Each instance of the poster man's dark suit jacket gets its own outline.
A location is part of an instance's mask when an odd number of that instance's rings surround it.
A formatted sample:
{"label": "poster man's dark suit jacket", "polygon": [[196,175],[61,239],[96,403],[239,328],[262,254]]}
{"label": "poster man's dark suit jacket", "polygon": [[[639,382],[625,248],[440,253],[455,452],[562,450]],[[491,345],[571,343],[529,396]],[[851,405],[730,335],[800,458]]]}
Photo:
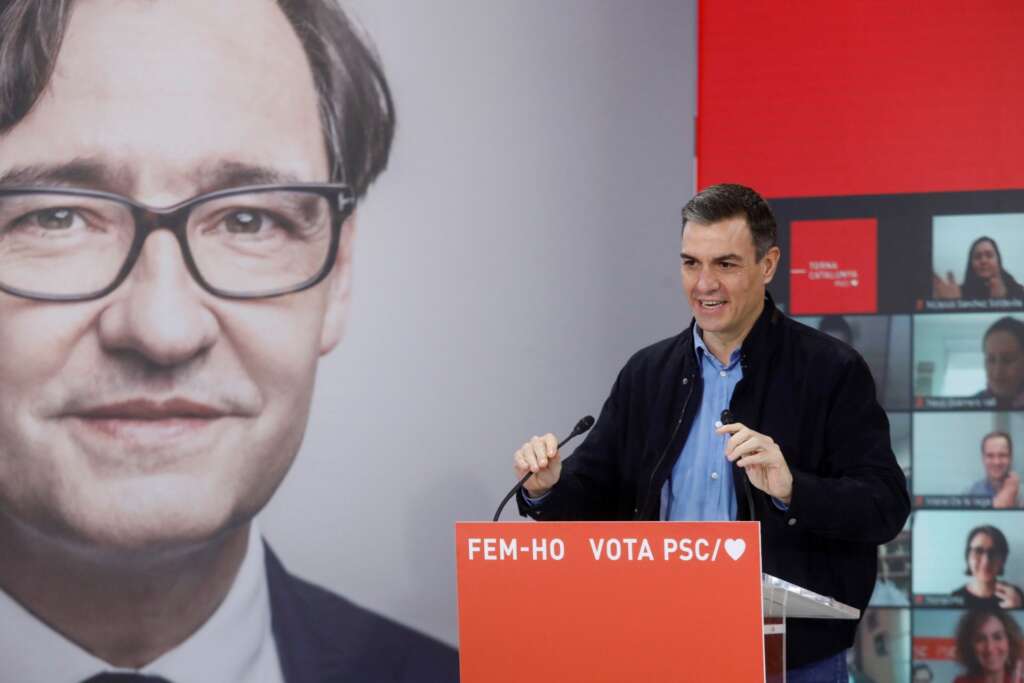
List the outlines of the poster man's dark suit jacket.
{"label": "poster man's dark suit jacket", "polygon": [[271,605],[273,633],[286,683],[445,683],[458,681],[458,657],[454,649],[438,641],[362,608],[330,592],[290,575],[268,546],[266,550],[266,566]]}

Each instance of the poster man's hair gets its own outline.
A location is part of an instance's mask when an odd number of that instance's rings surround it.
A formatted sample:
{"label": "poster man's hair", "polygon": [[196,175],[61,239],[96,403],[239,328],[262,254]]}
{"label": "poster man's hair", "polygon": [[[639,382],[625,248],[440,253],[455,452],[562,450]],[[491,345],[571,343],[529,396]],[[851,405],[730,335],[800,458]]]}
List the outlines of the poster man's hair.
{"label": "poster man's hair", "polygon": [[[301,42],[311,69],[318,96],[321,122],[330,165],[331,180],[348,182],[359,198],[386,165],[395,128],[395,115],[392,97],[378,58],[365,35],[359,31],[335,0],[276,0]],[[19,123],[31,110],[49,83],[75,0],[0,0],[0,135]]]}

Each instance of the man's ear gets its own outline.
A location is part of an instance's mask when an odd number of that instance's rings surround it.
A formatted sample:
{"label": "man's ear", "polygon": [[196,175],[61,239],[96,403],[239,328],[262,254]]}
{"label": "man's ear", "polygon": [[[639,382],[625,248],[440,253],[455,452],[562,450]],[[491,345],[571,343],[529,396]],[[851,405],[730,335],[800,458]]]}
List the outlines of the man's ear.
{"label": "man's ear", "polygon": [[763,282],[766,285],[771,282],[777,270],[781,256],[781,252],[778,246],[772,246],[765,254],[762,258],[759,264],[762,268]]}
{"label": "man's ear", "polygon": [[335,262],[327,281],[328,290],[324,321],[321,332],[320,355],[328,353],[338,344],[344,335],[351,298],[351,265],[356,227],[355,212],[345,220],[342,227],[338,252]]}

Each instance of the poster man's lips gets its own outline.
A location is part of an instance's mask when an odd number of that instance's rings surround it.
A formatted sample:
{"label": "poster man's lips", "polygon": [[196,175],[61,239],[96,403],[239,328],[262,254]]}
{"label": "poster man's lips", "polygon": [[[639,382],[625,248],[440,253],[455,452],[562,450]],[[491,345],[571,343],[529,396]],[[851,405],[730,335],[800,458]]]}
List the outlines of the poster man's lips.
{"label": "poster man's lips", "polygon": [[196,419],[214,419],[225,416],[228,412],[205,403],[184,398],[173,398],[167,400],[157,401],[149,399],[132,399],[103,404],[74,411],[71,415],[84,419],[103,420],[157,420],[189,418]]}

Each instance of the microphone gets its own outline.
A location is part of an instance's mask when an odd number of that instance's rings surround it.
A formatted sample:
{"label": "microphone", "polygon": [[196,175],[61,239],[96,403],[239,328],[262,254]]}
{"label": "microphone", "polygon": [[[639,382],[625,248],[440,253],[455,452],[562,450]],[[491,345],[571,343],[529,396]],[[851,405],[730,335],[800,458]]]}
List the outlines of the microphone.
{"label": "microphone", "polygon": [[[750,482],[745,470],[738,468],[743,481],[743,486],[751,520],[756,521],[756,516]],[[736,418],[728,408],[721,412],[720,419],[722,425],[731,424],[737,422]]]}
{"label": "microphone", "polygon": [[[560,441],[557,445],[556,450],[559,450],[565,444],[577,436],[587,431],[593,426],[595,419],[592,415],[587,415],[579,420],[574,427],[570,434]],[[492,522],[497,522],[504,508],[509,501],[522,487],[525,483],[535,472],[529,471],[523,476],[502,500],[497,509],[493,517]]]}

